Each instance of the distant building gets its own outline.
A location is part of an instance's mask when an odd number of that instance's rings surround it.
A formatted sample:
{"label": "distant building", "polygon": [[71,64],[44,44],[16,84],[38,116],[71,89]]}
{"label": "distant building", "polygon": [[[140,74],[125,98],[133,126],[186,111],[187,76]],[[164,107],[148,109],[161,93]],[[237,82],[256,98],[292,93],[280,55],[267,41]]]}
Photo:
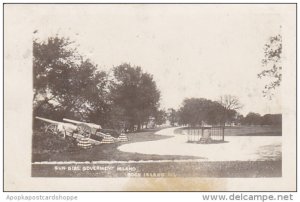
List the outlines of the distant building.
{"label": "distant building", "polygon": [[151,116],[150,115],[149,120],[147,124],[147,128],[154,128],[156,124],[155,123],[155,118]]}

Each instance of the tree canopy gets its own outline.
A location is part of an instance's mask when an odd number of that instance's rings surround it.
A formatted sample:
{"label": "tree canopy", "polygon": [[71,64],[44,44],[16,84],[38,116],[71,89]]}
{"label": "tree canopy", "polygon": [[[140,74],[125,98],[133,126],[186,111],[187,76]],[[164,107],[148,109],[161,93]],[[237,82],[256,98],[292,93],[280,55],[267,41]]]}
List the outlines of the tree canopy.
{"label": "tree canopy", "polygon": [[222,117],[220,112],[222,112],[223,107],[217,102],[212,101],[204,98],[191,98],[189,99],[185,99],[183,102],[182,106],[179,110],[179,122],[182,124],[188,124],[192,126],[201,125],[203,121],[204,122],[212,124],[217,124],[222,121]]}
{"label": "tree canopy", "polygon": [[33,84],[34,96],[33,100],[34,114],[35,115],[61,120],[63,117],[74,118],[84,121],[89,121],[101,124],[105,123],[104,122],[106,106],[105,100],[107,92],[106,88],[107,84],[107,77],[105,71],[99,71],[96,65],[92,63],[89,59],[83,59],[74,48],[71,48],[73,42],[66,38],[51,37],[46,41],[40,42],[36,40],[33,41]]}
{"label": "tree canopy", "polygon": [[245,117],[241,119],[241,123],[244,125],[276,125],[278,126],[282,124],[282,115],[280,114],[267,114],[263,115],[263,116],[258,113],[250,112]]}
{"label": "tree canopy", "polygon": [[175,124],[177,124],[179,120],[179,115],[177,111],[173,108],[169,108],[167,112],[167,118],[170,123],[171,126],[175,126]]}
{"label": "tree canopy", "polygon": [[38,41],[37,39],[33,41],[33,82],[34,98],[33,102],[34,112],[34,116],[40,116],[60,120],[64,117],[91,122],[112,127],[118,127],[122,124],[127,126],[132,129],[134,125],[140,126],[148,122],[150,116],[155,117],[157,123],[162,124],[165,120],[165,112],[159,109],[160,94],[152,75],[142,71],[141,67],[130,66],[129,64],[123,64],[113,68],[113,74],[111,79],[105,71],[102,71],[91,61],[80,55],[74,47],[74,43],[66,38],[61,38],[57,37],[51,37],[46,41]]}
{"label": "tree canopy", "polygon": [[280,86],[282,78],[282,65],[281,61],[282,49],[282,37],[279,33],[278,35],[270,37],[267,43],[265,44],[264,49],[264,59],[262,59],[262,66],[266,69],[264,70],[258,74],[258,78],[267,78],[269,79],[269,83],[265,85],[265,87],[263,91],[263,96],[266,97],[272,98],[274,89]]}
{"label": "tree canopy", "polygon": [[[218,101],[214,101],[203,98],[190,98],[184,100],[180,109],[176,111],[175,109],[171,108],[166,111],[160,108],[160,92],[152,75],[143,71],[141,67],[132,65],[125,63],[112,68],[111,71],[104,71],[95,64],[89,59],[84,57],[78,53],[73,42],[68,39],[56,36],[50,37],[45,41],[33,40],[33,116],[40,116],[60,121],[64,118],[69,118],[99,124],[105,127],[114,128],[125,128],[132,131],[136,126],[139,130],[143,125],[146,126],[151,122],[161,126],[168,119],[172,127],[178,124],[187,124],[192,126],[201,125],[203,122],[214,125],[224,124],[228,122],[238,121],[247,124],[277,124],[281,123],[281,116],[266,115],[262,117],[258,114],[253,113],[249,113],[245,118],[237,112],[242,106],[238,98],[231,95],[222,95]],[[276,86],[280,85],[281,76],[279,63],[281,51],[281,35],[270,39],[270,45],[266,45],[266,58],[263,63],[267,65],[274,63],[273,70],[265,70],[259,76],[275,76],[278,80],[276,84],[271,85]]]}
{"label": "tree canopy", "polygon": [[159,105],[160,93],[153,78],[153,76],[148,73],[142,71],[141,67],[135,67],[125,63],[119,66],[113,68],[114,78],[111,87],[111,93],[113,104],[113,106],[122,109],[122,115],[125,119],[127,125],[131,130],[136,124],[140,128],[142,124],[148,123],[150,115],[154,117],[158,111]]}

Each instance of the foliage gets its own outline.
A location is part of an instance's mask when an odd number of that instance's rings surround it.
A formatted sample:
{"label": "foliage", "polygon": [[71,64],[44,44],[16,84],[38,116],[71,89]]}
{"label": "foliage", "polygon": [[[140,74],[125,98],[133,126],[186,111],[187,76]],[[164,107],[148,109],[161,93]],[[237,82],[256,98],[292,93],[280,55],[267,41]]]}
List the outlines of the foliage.
{"label": "foliage", "polygon": [[167,114],[167,118],[170,123],[171,126],[175,126],[175,124],[177,124],[179,120],[179,116],[178,112],[174,109],[173,108],[169,108]]}
{"label": "foliage", "polygon": [[266,77],[270,79],[270,83],[266,85],[265,86],[265,90],[264,88],[263,93],[264,97],[268,97],[271,99],[273,95],[273,90],[279,86],[280,86],[282,78],[282,66],[281,62],[282,48],[282,36],[279,34],[277,35],[269,38],[269,40],[265,45],[264,49],[264,53],[265,55],[263,60],[262,61],[262,67],[267,68],[258,74],[258,78],[261,78]]}
{"label": "foliage", "polygon": [[73,118],[85,121],[90,121],[102,124],[104,120],[106,107],[107,109],[105,98],[107,93],[106,90],[107,81],[106,77],[106,73],[97,69],[97,66],[87,59],[84,60],[83,57],[78,54],[75,48],[71,48],[73,43],[68,38],[60,38],[56,36],[48,38],[48,40],[44,42],[39,42],[37,39],[33,41],[33,80],[34,98],[33,102],[34,112],[34,116],[41,116],[58,120],[60,120],[64,117]]}
{"label": "foliage", "polygon": [[127,126],[132,129],[134,125],[140,125],[148,122],[150,117],[154,117],[157,123],[161,123],[165,122],[165,112],[158,110],[160,95],[152,75],[142,72],[141,67],[132,67],[128,64],[123,64],[117,67],[113,68],[113,78],[109,78],[106,72],[102,71],[92,62],[88,59],[84,59],[77,51],[74,47],[74,43],[67,38],[61,38],[57,36],[48,38],[46,41],[39,41],[36,38],[33,42],[33,80],[34,98],[33,100],[34,116],[40,116],[60,121],[64,117],[96,123],[107,127],[116,128]]}
{"label": "foliage", "polygon": [[77,147],[77,142],[73,139],[69,137],[66,137],[66,139],[63,139],[59,137],[52,134],[50,134],[38,131],[34,131],[32,141],[33,155],[46,154],[54,153],[58,153],[66,151],[73,151],[81,149]]}
{"label": "foliage", "polygon": [[[200,125],[204,122],[210,124],[225,124],[225,122],[239,122],[245,124],[260,124],[264,125],[281,124],[281,116],[266,115],[262,117],[258,114],[250,113],[245,117],[236,113],[242,106],[237,97],[230,95],[223,95],[217,102],[208,99],[200,98],[195,98],[185,99],[181,108],[177,111],[171,108],[166,111],[159,109],[160,93],[154,80],[153,75],[142,71],[141,67],[131,65],[124,63],[112,69],[112,75],[100,70],[96,64],[80,55],[77,51],[74,43],[67,38],[56,37],[50,37],[45,41],[40,41],[36,38],[33,42],[33,89],[34,93],[33,102],[33,116],[40,116],[60,121],[64,118],[69,118],[99,124],[106,128],[123,129],[133,130],[137,125],[137,130],[151,122],[157,125],[162,125],[168,119],[172,126],[179,124]],[[281,52],[281,35],[271,38],[265,49],[265,58],[262,63],[266,66],[272,65],[272,70],[265,70],[259,74],[259,77],[267,76],[277,78],[277,83],[267,87],[267,89],[279,86],[281,79],[281,68],[280,64]]]}
{"label": "foliage", "polygon": [[266,114],[262,117],[261,121],[261,125],[282,125],[282,115],[280,114]]}
{"label": "foliage", "polygon": [[260,124],[261,116],[259,113],[249,112],[251,113],[248,113],[244,119],[243,123],[249,125],[258,125]]}
{"label": "foliage", "polygon": [[191,98],[189,99],[185,99],[183,103],[183,105],[179,110],[179,120],[180,124],[188,124],[192,126],[201,125],[203,121],[204,122],[211,124],[217,124],[221,122],[222,120],[222,116],[220,112],[224,108],[217,102],[215,102],[207,99],[201,98]]}
{"label": "foliage", "polygon": [[159,110],[155,112],[154,118],[155,118],[154,120],[156,125],[161,125],[165,123],[166,123],[167,117],[167,112],[166,112],[163,110]]}
{"label": "foliage", "polygon": [[241,120],[241,123],[244,125],[274,125],[281,126],[282,122],[282,115],[280,114],[266,114],[263,116],[262,116],[258,113],[251,112],[247,114],[246,117]]}
{"label": "foliage", "polygon": [[125,127],[132,131],[136,124],[140,130],[142,124],[148,123],[150,116],[155,116],[155,114],[158,110],[159,105],[160,93],[153,78],[153,76],[147,73],[144,73],[140,67],[133,67],[129,64],[123,64],[113,68],[114,79],[110,89],[113,103],[113,107],[119,107],[123,121],[128,125]]}

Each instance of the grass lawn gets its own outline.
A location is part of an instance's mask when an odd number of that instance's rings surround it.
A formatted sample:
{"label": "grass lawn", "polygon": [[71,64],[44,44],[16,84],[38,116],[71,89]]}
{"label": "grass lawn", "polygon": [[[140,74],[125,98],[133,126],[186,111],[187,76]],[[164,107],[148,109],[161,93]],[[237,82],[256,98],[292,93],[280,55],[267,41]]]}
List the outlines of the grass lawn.
{"label": "grass lawn", "polygon": [[90,149],[81,149],[75,146],[72,140],[62,140],[56,137],[51,136],[47,135],[42,132],[35,132],[33,140],[33,145],[32,162],[51,161],[126,161],[130,160],[134,161],[145,160],[163,160],[186,159],[197,159],[198,157],[187,156],[167,155],[149,155],[143,154],[122,152],[117,149],[119,145],[137,142],[153,141],[168,138],[170,137],[159,135],[153,134],[160,129],[149,129],[142,132],[132,133],[127,134],[129,141],[123,143],[103,144],[95,146]]}
{"label": "grass lawn", "polygon": [[[57,165],[36,164],[32,165],[32,176],[35,177],[157,177],[157,173],[161,175],[158,177],[198,177],[241,178],[278,177],[282,177],[282,170],[281,161],[227,161],[223,162],[160,162],[138,163],[132,163],[128,164],[124,163],[102,164],[98,163],[92,164],[79,164],[58,165],[61,167],[76,167],[76,170],[70,170],[66,169],[60,170],[55,170],[53,167]],[[111,168],[108,170],[97,170],[97,167],[104,167],[106,166]],[[118,167],[129,168],[133,168],[133,172],[128,169],[119,170]],[[85,168],[91,168],[88,170]]]}
{"label": "grass lawn", "polygon": [[[130,142],[99,145],[87,150],[76,148],[71,140],[63,140],[53,136],[50,136],[41,132],[35,132],[33,138],[33,145],[32,162],[51,161],[79,161],[83,162],[90,161],[134,161],[131,163],[120,162],[104,163],[97,163],[93,162],[81,164],[74,163],[50,164],[32,164],[32,177],[154,177],[158,174],[164,175],[163,177],[246,177],[250,178],[263,177],[282,177],[282,160],[250,161],[213,161],[195,162],[191,161],[181,162],[160,162],[155,160],[170,160],[199,159],[199,157],[189,156],[167,155],[153,155],[122,152],[117,149],[119,145],[128,143],[152,141],[169,138],[171,137],[153,134],[159,129],[154,130],[149,130],[141,132],[127,134]],[[126,170],[121,170],[117,167],[130,168],[134,168],[133,172]],[[140,160],[154,160],[155,162],[140,163]],[[110,167],[110,170],[96,170],[102,167]],[[55,170],[57,166],[64,168],[60,170]],[[67,170],[72,167],[77,169]]]}
{"label": "grass lawn", "polygon": [[[282,134],[282,130],[281,126],[235,126],[233,127],[225,127],[225,136],[281,136]],[[187,127],[183,128],[180,128],[175,130],[175,134],[182,134],[182,131],[188,129]]]}
{"label": "grass lawn", "polygon": [[280,126],[238,126],[234,127],[226,127],[225,130],[225,136],[281,136],[282,134],[282,127]]}

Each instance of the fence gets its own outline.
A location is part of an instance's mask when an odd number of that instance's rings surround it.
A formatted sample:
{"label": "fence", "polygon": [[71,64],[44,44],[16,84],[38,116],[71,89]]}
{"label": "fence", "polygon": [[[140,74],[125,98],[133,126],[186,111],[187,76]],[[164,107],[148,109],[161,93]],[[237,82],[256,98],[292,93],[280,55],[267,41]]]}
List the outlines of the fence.
{"label": "fence", "polygon": [[208,143],[215,142],[224,141],[224,130],[225,130],[223,126],[205,126],[207,127],[203,127],[191,128],[185,129],[185,132],[187,135],[188,142]]}

